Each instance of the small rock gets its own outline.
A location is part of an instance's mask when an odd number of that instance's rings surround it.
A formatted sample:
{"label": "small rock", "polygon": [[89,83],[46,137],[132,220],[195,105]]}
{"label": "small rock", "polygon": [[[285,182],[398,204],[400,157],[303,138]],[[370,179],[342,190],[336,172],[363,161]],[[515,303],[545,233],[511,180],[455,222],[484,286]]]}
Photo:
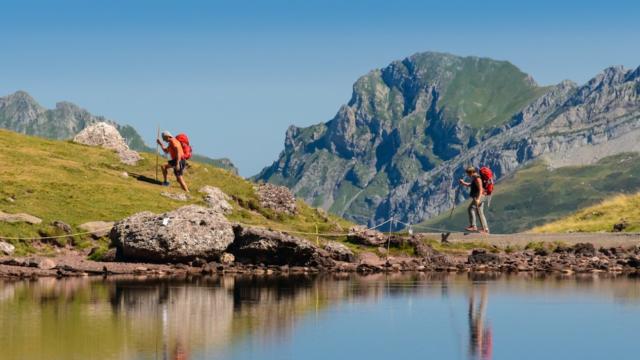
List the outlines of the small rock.
{"label": "small rock", "polygon": [[13,245],[6,242],[0,241],[0,253],[4,254],[5,255],[12,255],[15,250],[15,248]]}
{"label": "small rock", "polygon": [[628,223],[625,221],[623,221],[619,223],[613,225],[613,232],[621,232],[625,230],[628,226]]}
{"label": "small rock", "polygon": [[43,270],[48,270],[52,269],[56,267],[56,263],[51,259],[47,258],[35,258],[37,259],[33,259],[29,260],[29,266],[32,267],[36,267]]}
{"label": "small rock", "polygon": [[347,236],[347,240],[353,243],[365,245],[370,246],[379,246],[386,243],[386,238],[384,234],[379,231],[375,230],[368,229],[366,226],[357,225],[350,228]]}
{"label": "small rock", "polygon": [[284,213],[290,215],[295,215],[297,212],[297,207],[296,200],[292,192],[287,187],[266,183],[257,185],[256,189],[256,193],[259,199],[261,207],[273,210],[278,213]]}
{"label": "small rock", "polygon": [[235,261],[235,257],[233,254],[225,252],[220,257],[220,263],[227,265],[233,264]]}
{"label": "small rock", "polygon": [[53,226],[58,229],[67,234],[73,233],[72,232],[73,230],[71,226],[64,222],[59,220],[56,220],[52,222],[52,226]]}
{"label": "small rock", "polygon": [[173,200],[180,201],[186,201],[190,198],[189,197],[186,193],[176,193],[166,192],[162,192],[160,195],[168,198]]}
{"label": "small rock", "polygon": [[129,176],[130,175],[126,172],[123,172],[119,175],[123,178],[128,178]]}
{"label": "small rock", "polygon": [[142,266],[139,266],[134,269],[134,272],[140,273],[145,272],[148,270],[147,268]]}
{"label": "small rock", "polygon": [[201,188],[199,192],[204,194],[203,198],[208,207],[219,213],[224,214],[229,214],[232,212],[233,208],[229,202],[230,201],[230,197],[217,187],[209,186],[208,185]]}
{"label": "small rock", "polygon": [[15,202],[15,198],[11,197],[7,197],[5,200],[8,202],[13,203]]}
{"label": "small rock", "polygon": [[0,221],[11,223],[25,222],[30,224],[35,225],[42,223],[41,219],[29,214],[23,213],[10,214],[0,211]]}
{"label": "small rock", "polygon": [[97,239],[107,236],[110,232],[114,225],[114,222],[96,221],[88,222],[80,225],[77,227],[84,232],[88,232],[93,237]]}
{"label": "small rock", "polygon": [[341,243],[334,241],[329,241],[324,244],[323,248],[330,254],[331,258],[337,261],[350,262],[355,261],[355,256],[353,252],[345,245]]}
{"label": "small rock", "polygon": [[491,253],[484,249],[474,249],[471,254],[468,258],[468,264],[479,264],[500,263],[500,257],[496,254]]}
{"label": "small rock", "polygon": [[592,257],[596,255],[596,250],[593,244],[589,243],[578,243],[572,247],[572,250],[575,255],[578,256]]}

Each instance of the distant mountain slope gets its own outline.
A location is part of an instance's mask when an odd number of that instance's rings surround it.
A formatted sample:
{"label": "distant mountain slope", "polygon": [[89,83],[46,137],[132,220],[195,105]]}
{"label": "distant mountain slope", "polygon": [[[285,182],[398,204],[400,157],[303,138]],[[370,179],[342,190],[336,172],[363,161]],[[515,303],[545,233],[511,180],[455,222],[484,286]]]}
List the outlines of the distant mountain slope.
{"label": "distant mountain slope", "polygon": [[[138,132],[132,126],[119,124],[102,116],[96,116],[70,102],[59,102],[54,109],[47,109],[38,104],[36,100],[25,91],[18,91],[10,95],[0,98],[0,127],[25,134],[54,139],[69,139],[86,127],[97,122],[107,122],[113,124],[125,139],[132,150],[152,152],[156,149],[147,146]],[[238,173],[236,167],[227,159],[214,159],[198,154],[197,160]]]}
{"label": "distant mountain slope", "polygon": [[[514,174],[507,177],[496,185],[496,191],[486,212],[491,231],[495,233],[509,233],[526,231],[538,226],[564,218],[580,209],[597,204],[604,200],[614,197],[621,193],[632,194],[640,191],[640,153],[624,153],[602,159],[593,165],[571,166],[554,169],[542,160],[522,168]],[[467,202],[458,206],[451,217],[448,211],[421,224],[432,228],[460,231],[468,224],[466,208]],[[419,225],[416,230],[429,230]],[[592,231],[592,227],[584,227],[584,231]],[[606,227],[610,232],[613,222]]]}
{"label": "distant mountain slope", "polygon": [[457,179],[463,175],[463,169],[470,164],[491,166],[499,179],[508,176],[535,159],[545,157],[553,167],[591,164],[605,157],[628,151],[640,151],[640,68],[634,71],[618,67],[609,68],[582,86],[566,81],[552,87],[540,88],[528,76],[507,62],[435,53],[421,53],[391,64],[383,69],[374,71],[356,81],[351,101],[340,109],[332,121],[304,128],[291,127],[287,132],[284,150],[277,161],[257,175],[258,179],[286,185],[307,201],[361,223],[376,223],[393,214],[406,222],[417,223],[436,216],[465,199],[462,195],[456,197]]}

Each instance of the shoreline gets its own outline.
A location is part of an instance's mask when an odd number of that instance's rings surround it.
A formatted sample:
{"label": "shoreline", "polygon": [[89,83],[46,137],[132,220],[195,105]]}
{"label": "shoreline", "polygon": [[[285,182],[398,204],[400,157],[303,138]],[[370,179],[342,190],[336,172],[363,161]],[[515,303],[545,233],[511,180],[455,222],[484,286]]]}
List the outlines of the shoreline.
{"label": "shoreline", "polygon": [[52,277],[112,276],[123,275],[174,276],[202,276],[218,274],[275,275],[297,274],[340,273],[354,273],[361,274],[419,272],[428,273],[524,273],[563,274],[604,273],[640,275],[640,246],[636,245],[626,248],[620,246],[596,248],[592,243],[578,243],[572,246],[541,243],[535,248],[515,251],[494,247],[444,252],[438,251],[427,245],[421,248],[420,256],[380,256],[372,252],[360,252],[352,262],[334,261],[331,266],[297,266],[266,264],[245,264],[238,262],[224,264],[219,262],[197,259],[188,263],[156,263],[89,260],[84,252],[68,250],[55,256],[0,257],[0,279]]}

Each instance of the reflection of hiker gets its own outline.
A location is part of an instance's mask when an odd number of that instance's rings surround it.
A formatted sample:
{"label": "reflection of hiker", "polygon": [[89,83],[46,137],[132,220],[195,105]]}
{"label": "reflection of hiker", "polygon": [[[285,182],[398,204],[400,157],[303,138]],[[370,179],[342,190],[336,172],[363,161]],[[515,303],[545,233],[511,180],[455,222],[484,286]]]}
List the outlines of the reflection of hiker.
{"label": "reflection of hiker", "polygon": [[179,184],[185,192],[189,192],[188,188],[183,177],[183,173],[187,165],[184,150],[183,152],[183,147],[180,141],[172,136],[168,131],[163,131],[161,136],[164,141],[169,144],[165,147],[159,138],[157,142],[165,153],[169,153],[171,157],[167,164],[161,166],[164,180],[163,185],[168,187],[169,183],[167,180],[168,169],[173,168],[174,173]]}
{"label": "reflection of hiker", "polygon": [[467,187],[470,187],[470,192],[471,202],[468,208],[469,220],[469,226],[464,230],[473,231],[478,231],[476,223],[476,216],[479,218],[482,226],[480,232],[489,233],[489,228],[484,213],[484,207],[485,201],[482,177],[479,175],[474,167],[470,167],[466,169],[466,174],[471,178],[471,182],[466,182],[462,179],[459,180],[460,184]]}
{"label": "reflection of hiker", "polygon": [[478,305],[475,304],[475,289],[472,289],[469,298],[468,318],[469,322],[469,341],[470,359],[490,360],[492,358],[493,344],[492,330],[490,326],[485,326],[484,322],[486,313],[487,301],[487,290],[486,286],[482,286],[481,297]]}

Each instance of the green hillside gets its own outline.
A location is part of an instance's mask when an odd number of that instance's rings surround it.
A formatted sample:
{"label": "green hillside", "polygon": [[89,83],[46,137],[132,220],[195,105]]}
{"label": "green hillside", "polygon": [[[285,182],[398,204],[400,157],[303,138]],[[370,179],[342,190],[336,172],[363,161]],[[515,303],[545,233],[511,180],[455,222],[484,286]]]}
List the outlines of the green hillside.
{"label": "green hillside", "polygon": [[[181,192],[174,180],[168,189],[155,184],[155,154],[143,153],[144,159],[136,166],[121,165],[115,153],[109,150],[81,145],[66,141],[50,140],[28,136],[0,129],[0,146],[7,151],[0,152],[0,163],[5,164],[0,169],[0,210],[9,213],[28,213],[44,220],[40,225],[0,223],[0,236],[11,237],[35,237],[58,234],[50,222],[60,220],[70,224],[76,231],[78,225],[90,221],[115,221],[141,211],[164,212],[191,203],[204,203],[196,190],[207,184],[218,187],[233,198],[234,213],[229,218],[243,223],[264,225],[276,229],[306,231],[314,231],[317,223],[321,232],[336,231],[349,224],[340,218],[325,215],[299,201],[299,215],[292,217],[277,215],[266,209],[260,208],[252,183],[232,173],[208,164],[193,162],[185,177],[192,190],[192,199],[187,202],[174,201],[159,194],[164,191]],[[23,250],[32,250],[30,241],[11,241]],[[75,239],[80,243],[85,239]],[[130,175],[123,176],[124,171]]]}
{"label": "green hillside", "polygon": [[[622,193],[634,193],[640,191],[640,153],[622,154],[606,158],[593,165],[578,167],[567,167],[551,170],[541,161],[527,167],[498,183],[487,216],[492,232],[497,233],[521,232],[562,218],[583,208],[593,205]],[[448,212],[425,222],[426,226],[456,230],[463,229],[468,223],[465,203],[458,206],[450,220]]]}
{"label": "green hillside", "polygon": [[532,232],[549,233],[578,232],[610,232],[614,230],[614,225],[624,223],[626,227],[623,231],[632,232],[640,232],[640,193],[630,195],[619,195],[604,201],[598,204],[581,210],[571,215],[556,221],[534,228]]}

